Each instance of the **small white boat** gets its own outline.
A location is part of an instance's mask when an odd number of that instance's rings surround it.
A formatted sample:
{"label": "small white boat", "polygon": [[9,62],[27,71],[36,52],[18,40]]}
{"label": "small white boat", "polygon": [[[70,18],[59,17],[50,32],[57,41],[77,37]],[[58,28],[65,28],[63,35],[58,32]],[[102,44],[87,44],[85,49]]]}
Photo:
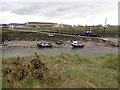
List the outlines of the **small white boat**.
{"label": "small white boat", "polygon": [[73,41],[71,45],[74,47],[84,47],[84,45],[79,43],[78,41]]}
{"label": "small white boat", "polygon": [[51,34],[48,34],[49,37],[53,37],[55,35]]}
{"label": "small white boat", "polygon": [[57,41],[56,44],[63,44],[63,41],[61,40],[59,41]]}

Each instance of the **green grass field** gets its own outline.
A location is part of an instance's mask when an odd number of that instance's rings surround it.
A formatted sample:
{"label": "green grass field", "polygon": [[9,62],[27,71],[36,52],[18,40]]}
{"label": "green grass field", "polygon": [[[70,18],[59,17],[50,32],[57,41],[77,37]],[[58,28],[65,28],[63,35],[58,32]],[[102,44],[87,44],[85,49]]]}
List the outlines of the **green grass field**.
{"label": "green grass field", "polygon": [[[14,28],[17,29],[32,30],[58,30],[60,28],[62,30],[79,30],[83,31],[87,29],[89,29],[89,27],[44,27],[34,28],[30,27],[32,28]],[[114,30],[118,30],[118,27],[116,26],[112,27],[106,27],[106,30],[111,30],[109,31]],[[90,28],[94,30],[95,29],[104,30],[104,27],[92,27]]]}
{"label": "green grass field", "polygon": [[[64,34],[68,34],[72,35],[70,34],[74,35],[72,34],[77,35],[84,35],[87,29],[88,31],[90,28],[90,27],[59,27],[61,28],[57,27],[44,27],[34,28],[30,27],[32,28],[14,28],[17,30],[32,30],[44,32],[49,33],[57,33]],[[117,27],[113,26],[115,27],[105,27],[107,28],[101,27],[92,27],[91,26],[91,30],[95,33],[94,34],[101,36],[102,37],[106,36],[104,37],[110,37],[108,36],[113,37],[119,36],[118,35],[118,27],[116,26]],[[11,30],[7,29],[3,29],[3,31],[7,31],[4,33],[9,32],[14,32]],[[17,33],[19,33],[18,31]],[[28,33],[30,33],[29,31]]]}
{"label": "green grass field", "polygon": [[[48,56],[40,55],[42,59],[43,63],[44,62],[48,69],[48,72],[44,74],[46,78],[46,80],[41,80],[34,77],[26,77],[24,81],[19,81],[21,88],[118,88],[118,55],[109,54],[107,55],[96,57],[85,56],[77,54],[72,55],[70,54],[65,53],[55,56]],[[7,88],[11,87],[11,83],[10,85],[6,80],[3,80],[3,88]],[[3,61],[7,61],[9,63],[15,61],[15,57],[10,57],[12,58],[4,58]],[[34,55],[32,56],[27,56],[21,57],[25,60],[30,60],[30,59],[35,57]],[[7,65],[3,65],[3,68],[7,67],[5,66]],[[8,66],[14,67],[9,64]]]}

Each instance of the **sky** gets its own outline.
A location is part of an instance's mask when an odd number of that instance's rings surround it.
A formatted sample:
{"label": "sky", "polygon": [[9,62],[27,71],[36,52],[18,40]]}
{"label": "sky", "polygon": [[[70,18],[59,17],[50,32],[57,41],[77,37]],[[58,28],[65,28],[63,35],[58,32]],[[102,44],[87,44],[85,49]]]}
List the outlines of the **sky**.
{"label": "sky", "polygon": [[12,23],[16,23],[35,22],[50,22],[57,23],[61,24],[61,23],[65,24],[76,25],[98,25],[100,24],[105,25],[105,20],[107,17],[107,24],[114,25],[118,25],[118,4],[119,0],[60,0],[62,1],[54,0],[28,0],[30,1],[22,0],[1,0],[0,3],[0,24],[7,23],[5,24]]}

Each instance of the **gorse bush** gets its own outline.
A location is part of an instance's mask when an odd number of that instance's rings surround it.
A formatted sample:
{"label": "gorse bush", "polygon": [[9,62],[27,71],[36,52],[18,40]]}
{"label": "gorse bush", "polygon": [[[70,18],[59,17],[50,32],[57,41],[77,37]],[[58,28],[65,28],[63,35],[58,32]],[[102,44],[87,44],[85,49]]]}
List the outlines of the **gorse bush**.
{"label": "gorse bush", "polygon": [[[18,55],[15,61],[14,59],[14,61],[9,63],[10,62],[6,63],[6,62],[3,63],[4,65],[2,72],[3,72],[3,80],[8,81],[12,88],[13,87],[20,87],[22,86],[18,83],[21,81],[25,80],[27,78],[27,82],[26,80],[27,84],[30,84],[30,87],[32,83],[33,85],[33,83],[29,81],[34,81],[34,79],[32,77],[37,78],[38,80],[40,79],[41,81],[44,77],[44,73],[46,72],[47,74],[48,69],[45,64],[45,63],[41,61],[41,57],[39,57],[39,54],[38,56],[36,52],[35,54],[35,58],[29,59],[31,60],[27,59],[21,59]],[[28,78],[29,77],[30,77],[32,78]]]}

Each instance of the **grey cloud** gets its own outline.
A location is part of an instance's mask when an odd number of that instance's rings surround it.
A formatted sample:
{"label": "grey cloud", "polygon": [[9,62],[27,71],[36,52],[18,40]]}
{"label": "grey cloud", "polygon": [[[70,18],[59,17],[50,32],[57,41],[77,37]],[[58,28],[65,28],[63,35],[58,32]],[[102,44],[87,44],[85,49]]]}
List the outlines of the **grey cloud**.
{"label": "grey cloud", "polygon": [[94,14],[100,14],[105,13],[113,9],[109,7],[114,3],[108,2],[80,2],[18,2],[14,3],[10,2],[11,3],[6,3],[2,2],[1,4],[0,2],[0,11],[9,11],[16,14],[25,15],[29,15],[34,14],[41,15],[47,17],[56,17],[67,18],[80,17],[84,17]]}
{"label": "grey cloud", "polygon": [[[17,14],[24,15],[28,14],[37,13],[38,11],[39,10],[43,8],[42,5],[40,5],[36,3],[20,3],[20,5],[21,5],[24,6],[19,8],[15,7],[17,8],[13,10],[10,12]],[[25,8],[25,4],[29,5],[26,7]],[[24,5],[23,5],[23,4],[24,4]]]}

